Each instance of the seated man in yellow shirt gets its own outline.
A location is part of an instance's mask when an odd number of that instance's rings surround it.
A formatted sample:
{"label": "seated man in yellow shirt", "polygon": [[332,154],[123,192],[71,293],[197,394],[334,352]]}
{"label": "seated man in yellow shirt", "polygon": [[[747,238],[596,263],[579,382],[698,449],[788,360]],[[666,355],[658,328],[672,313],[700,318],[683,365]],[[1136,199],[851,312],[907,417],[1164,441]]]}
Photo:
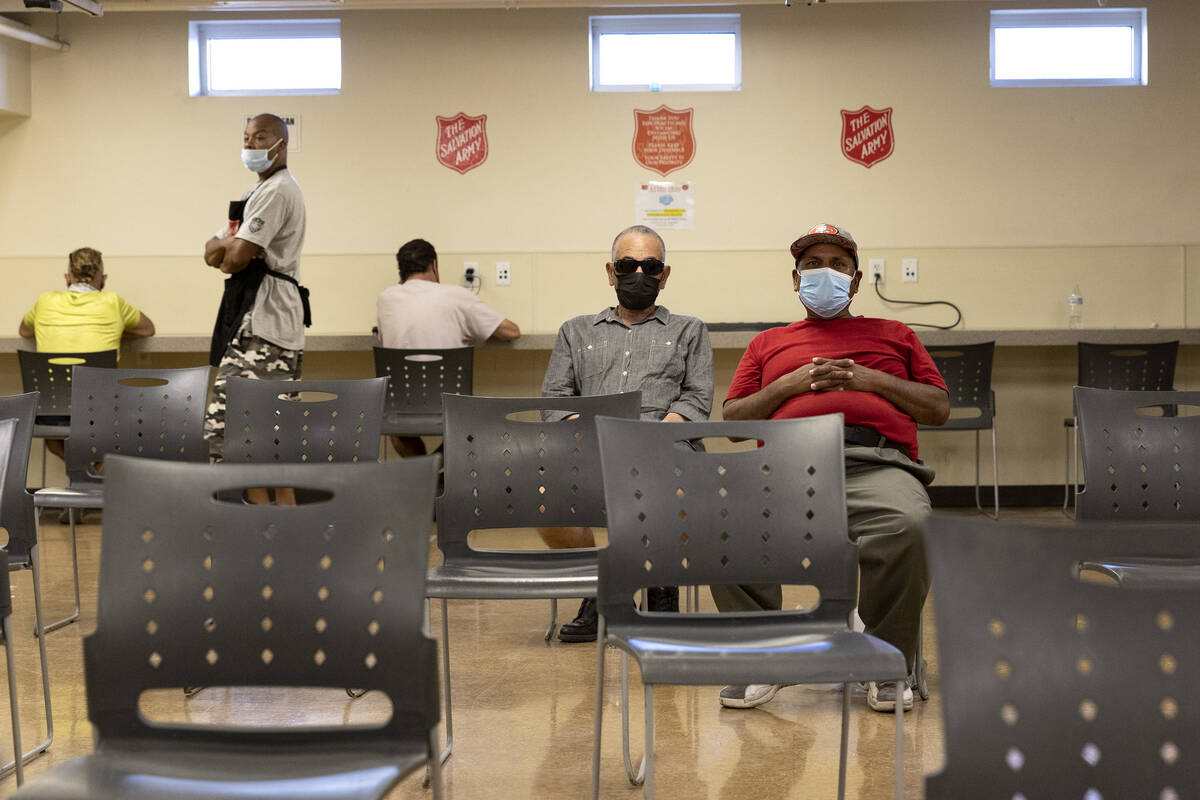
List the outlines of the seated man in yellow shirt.
{"label": "seated man in yellow shirt", "polygon": [[[106,279],[100,251],[85,246],[69,254],[69,272],[64,275],[67,287],[65,291],[50,291],[42,294],[20,323],[19,336],[36,339],[37,349],[44,352],[83,353],[118,349],[123,336],[140,338],[154,335],[155,327],[151,319],[113,292],[103,291]],[[61,458],[64,450],[62,440],[49,440],[46,447]]]}

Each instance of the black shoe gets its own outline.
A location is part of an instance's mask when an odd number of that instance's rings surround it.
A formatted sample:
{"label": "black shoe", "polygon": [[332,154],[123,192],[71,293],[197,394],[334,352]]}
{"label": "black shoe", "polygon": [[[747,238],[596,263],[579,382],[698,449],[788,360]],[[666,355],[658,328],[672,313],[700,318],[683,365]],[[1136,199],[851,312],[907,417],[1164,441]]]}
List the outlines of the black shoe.
{"label": "black shoe", "polygon": [[573,643],[580,642],[596,642],[598,619],[596,598],[585,598],[581,604],[576,618],[572,621],[561,626],[558,635],[560,641]]}
{"label": "black shoe", "polygon": [[647,610],[651,612],[679,612],[679,587],[649,587],[647,591]]}

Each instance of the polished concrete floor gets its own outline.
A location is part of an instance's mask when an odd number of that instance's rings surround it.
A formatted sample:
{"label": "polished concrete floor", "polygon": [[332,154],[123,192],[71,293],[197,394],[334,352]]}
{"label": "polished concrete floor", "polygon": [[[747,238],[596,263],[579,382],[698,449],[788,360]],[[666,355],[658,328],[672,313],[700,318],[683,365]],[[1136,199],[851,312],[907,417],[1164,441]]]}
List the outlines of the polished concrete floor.
{"label": "polished concrete floor", "polygon": [[[546,601],[457,601],[450,604],[455,722],[454,754],[443,769],[446,798],[582,798],[589,797],[595,646],[542,641],[549,611]],[[655,694],[657,793],[659,798],[777,800],[836,797],[841,695],[837,687],[790,687],[756,710],[720,709],[716,687],[658,687]],[[154,719],[265,725],[371,722],[388,713],[386,700],[371,694],[351,702],[342,690],[260,690],[209,688],[186,700],[178,690],[143,696],[142,712]],[[82,620],[47,636],[56,738],[49,752],[26,767],[27,780],[93,748],[84,690],[81,637],[94,627],[100,525],[79,527],[83,604]],[[847,797],[869,800],[893,796],[893,716],[868,711],[862,691],[853,691]],[[905,797],[922,798],[924,775],[939,770],[943,762],[943,730],[938,689],[937,648],[930,599],[924,625],[931,697],[905,716]],[[24,746],[37,742],[44,725],[29,572],[13,574],[14,628]],[[607,654],[601,797],[641,797],[623,775],[619,714],[620,656],[613,650]],[[65,526],[43,524],[43,597],[49,619],[69,609],[70,585],[69,537]],[[637,754],[642,740],[641,685],[632,666],[632,737]],[[397,786],[391,798],[428,797],[416,775]],[[1065,522],[1056,509],[1008,512],[1022,519]],[[12,748],[7,715],[0,711],[0,759],[9,759]],[[12,775],[0,782],[0,796],[8,797],[16,787]],[[560,610],[560,620],[574,616],[575,602],[566,601]],[[440,608],[434,605],[432,630],[440,632]],[[705,592],[701,610],[713,608]]]}

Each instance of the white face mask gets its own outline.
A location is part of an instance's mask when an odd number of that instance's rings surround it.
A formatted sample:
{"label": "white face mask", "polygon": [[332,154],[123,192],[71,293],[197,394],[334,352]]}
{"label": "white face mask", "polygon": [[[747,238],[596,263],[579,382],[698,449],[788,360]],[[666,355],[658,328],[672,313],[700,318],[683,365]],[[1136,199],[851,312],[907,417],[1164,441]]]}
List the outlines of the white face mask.
{"label": "white face mask", "polygon": [[818,268],[800,270],[800,285],[797,294],[806,307],[819,316],[826,319],[833,318],[851,302],[849,292],[852,280],[849,276],[831,268]]}
{"label": "white face mask", "polygon": [[279,154],[274,157],[269,156],[270,151],[279,145],[283,143],[284,139],[281,139],[267,149],[244,149],[241,151],[242,157],[242,161],[246,168],[256,173],[261,173],[267,171],[272,165]]}

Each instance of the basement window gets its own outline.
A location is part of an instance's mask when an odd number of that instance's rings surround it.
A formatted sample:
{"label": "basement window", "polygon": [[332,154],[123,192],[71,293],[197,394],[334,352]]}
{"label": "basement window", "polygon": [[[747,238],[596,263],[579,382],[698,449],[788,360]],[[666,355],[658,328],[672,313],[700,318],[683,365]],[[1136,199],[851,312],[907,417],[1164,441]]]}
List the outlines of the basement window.
{"label": "basement window", "polygon": [[1068,86],[1139,86],[1148,84],[1146,8],[1098,8],[1092,9],[991,10],[991,85],[1003,87]]}
{"label": "basement window", "polygon": [[665,14],[650,15],[593,16],[589,18],[591,90],[597,92],[736,91],[741,89],[740,14]]}
{"label": "basement window", "polygon": [[246,96],[339,94],[341,86],[340,19],[307,19],[303,20],[218,20],[189,22],[189,92],[191,96]]}

